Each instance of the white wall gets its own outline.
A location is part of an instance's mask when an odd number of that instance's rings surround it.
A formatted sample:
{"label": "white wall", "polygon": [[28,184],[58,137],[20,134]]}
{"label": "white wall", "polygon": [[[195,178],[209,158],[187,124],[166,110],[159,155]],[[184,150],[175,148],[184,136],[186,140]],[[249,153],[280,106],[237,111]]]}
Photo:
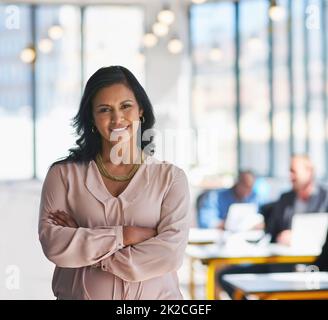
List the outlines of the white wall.
{"label": "white wall", "polygon": [[[190,106],[191,72],[191,61],[188,50],[189,45],[188,27],[188,6],[181,1],[173,0],[171,3],[171,8],[175,13],[175,21],[170,27],[170,32],[167,36],[160,38],[158,44],[154,47],[145,50],[146,60],[145,69],[146,67],[146,90],[154,107],[157,123],[155,128],[161,130],[166,129],[181,129],[190,127]],[[145,28],[150,28],[155,21],[156,14],[161,10],[161,5],[159,1],[147,1],[145,8],[146,17],[145,18]],[[175,55],[170,53],[167,48],[167,44],[170,38],[174,34],[178,35],[183,42],[184,48],[180,54]],[[183,163],[179,163],[186,171],[189,167]]]}

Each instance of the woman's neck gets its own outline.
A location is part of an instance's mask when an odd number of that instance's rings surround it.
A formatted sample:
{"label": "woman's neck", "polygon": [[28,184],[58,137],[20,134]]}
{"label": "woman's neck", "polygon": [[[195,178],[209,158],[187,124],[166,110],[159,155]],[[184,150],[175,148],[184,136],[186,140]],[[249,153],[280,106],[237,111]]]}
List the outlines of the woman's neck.
{"label": "woman's neck", "polygon": [[141,152],[137,145],[130,143],[121,143],[118,145],[110,145],[107,141],[103,141],[102,145],[102,149],[101,153],[104,163],[109,163],[115,165],[133,164],[137,164],[141,163]]}

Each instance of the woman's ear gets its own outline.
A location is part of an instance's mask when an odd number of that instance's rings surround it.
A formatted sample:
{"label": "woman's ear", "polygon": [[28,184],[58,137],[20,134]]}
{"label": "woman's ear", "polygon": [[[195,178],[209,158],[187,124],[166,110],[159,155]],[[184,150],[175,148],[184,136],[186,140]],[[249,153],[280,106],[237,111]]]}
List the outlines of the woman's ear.
{"label": "woman's ear", "polygon": [[143,108],[142,110],[141,108],[139,111],[139,117],[142,117],[144,112]]}

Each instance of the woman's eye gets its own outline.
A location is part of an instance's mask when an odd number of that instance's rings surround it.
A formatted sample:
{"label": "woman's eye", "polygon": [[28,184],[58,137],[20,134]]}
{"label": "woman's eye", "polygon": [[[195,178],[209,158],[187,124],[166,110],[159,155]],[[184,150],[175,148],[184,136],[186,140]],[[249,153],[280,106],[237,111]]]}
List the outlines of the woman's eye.
{"label": "woman's eye", "polygon": [[123,105],[123,109],[125,109],[131,107],[131,105],[127,104],[125,105]]}
{"label": "woman's eye", "polygon": [[110,109],[108,108],[101,108],[100,111],[102,113],[110,111]]}

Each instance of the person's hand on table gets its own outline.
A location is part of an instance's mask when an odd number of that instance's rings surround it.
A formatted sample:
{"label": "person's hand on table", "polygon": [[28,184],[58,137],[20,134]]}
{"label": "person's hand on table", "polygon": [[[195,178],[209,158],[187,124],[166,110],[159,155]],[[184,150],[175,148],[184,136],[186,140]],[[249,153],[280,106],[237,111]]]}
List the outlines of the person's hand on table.
{"label": "person's hand on table", "polygon": [[265,228],[265,224],[262,222],[260,223],[259,223],[252,227],[251,230],[257,230],[255,231],[259,230],[263,230]]}
{"label": "person's hand on table", "polygon": [[291,230],[285,230],[281,232],[280,232],[277,237],[277,243],[288,246],[292,245],[291,244]]}
{"label": "person's hand on table", "polygon": [[220,230],[225,230],[225,221],[223,220],[221,221],[217,224],[216,228]]}

